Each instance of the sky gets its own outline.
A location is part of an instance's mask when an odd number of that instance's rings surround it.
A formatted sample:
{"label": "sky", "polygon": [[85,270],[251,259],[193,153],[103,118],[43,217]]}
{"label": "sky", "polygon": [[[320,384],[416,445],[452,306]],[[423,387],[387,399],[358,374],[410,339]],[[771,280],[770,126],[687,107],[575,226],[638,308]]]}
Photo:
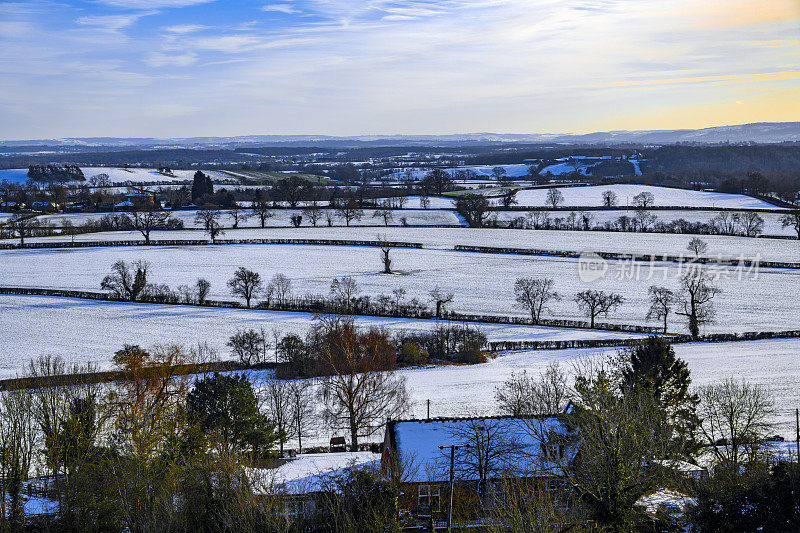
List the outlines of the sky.
{"label": "sky", "polygon": [[692,128],[766,121],[800,121],[800,0],[303,0],[249,1],[174,0],[0,1],[0,139],[41,139],[71,137],[174,137],[267,134],[437,134],[479,132],[514,133],[582,133],[607,130]]}

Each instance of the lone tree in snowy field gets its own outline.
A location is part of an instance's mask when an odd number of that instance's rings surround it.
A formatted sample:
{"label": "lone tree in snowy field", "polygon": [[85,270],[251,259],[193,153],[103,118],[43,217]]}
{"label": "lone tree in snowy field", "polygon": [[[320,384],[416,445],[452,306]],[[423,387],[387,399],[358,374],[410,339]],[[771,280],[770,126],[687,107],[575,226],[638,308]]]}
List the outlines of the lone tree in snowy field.
{"label": "lone tree in snowy field", "polygon": [[792,212],[782,216],[780,219],[783,228],[792,227],[797,234],[797,238],[800,239],[800,210],[796,211],[792,211]]}
{"label": "lone tree in snowy field", "polygon": [[612,207],[616,206],[618,202],[618,198],[615,192],[611,190],[607,190],[602,193],[603,206],[608,207]]}
{"label": "lone tree in snowy field", "polygon": [[264,190],[255,190],[254,197],[252,204],[252,208],[255,214],[259,219],[261,228],[265,228],[266,220],[274,216],[270,208],[270,199],[268,193]]}
{"label": "lone tree in snowy field", "polygon": [[232,228],[237,229],[240,223],[247,221],[250,218],[251,214],[243,210],[236,205],[234,205],[230,210],[228,214],[233,221]]}
{"label": "lone tree in snowy field", "polygon": [[364,214],[362,209],[360,209],[355,198],[350,198],[337,209],[338,216],[345,220],[346,226],[350,226],[351,221],[357,220],[361,220]]}
{"label": "lone tree in snowy field", "polygon": [[205,208],[198,211],[195,218],[195,223],[201,224],[213,243],[215,243],[216,238],[224,232],[219,221],[220,217],[220,213],[218,210],[211,208]]}
{"label": "lone tree in snowy field", "polygon": [[387,226],[393,221],[393,211],[386,206],[381,209],[375,210],[372,216],[374,218],[379,218],[383,219],[384,225]]}
{"label": "lone tree in snowy field", "polygon": [[514,285],[515,300],[520,308],[528,310],[531,314],[531,320],[534,325],[539,324],[543,312],[550,301],[559,300],[561,299],[560,295],[553,289],[554,283],[554,279],[523,277],[517,279]]}
{"label": "lone tree in snowy field", "polygon": [[502,181],[506,178],[507,172],[505,168],[501,166],[497,166],[492,169],[492,176],[493,176],[495,180]]}
{"label": "lone tree in snowy field", "polygon": [[668,317],[676,301],[676,297],[674,292],[664,287],[652,286],[649,289],[650,307],[646,316],[646,320],[663,320],[663,332],[667,333],[667,323]]}
{"label": "lone tree in snowy field", "polygon": [[548,191],[545,202],[547,205],[555,209],[565,201],[563,194],[559,189],[555,188],[550,188]]}
{"label": "lone tree in snowy field", "polygon": [[695,258],[698,258],[708,250],[708,246],[707,242],[699,238],[695,237],[696,238],[692,238],[687,246],[687,250],[688,250],[694,254]]}
{"label": "lone tree in snowy field", "polygon": [[601,314],[608,317],[608,313],[621,305],[624,300],[621,295],[614,293],[605,293],[604,291],[586,290],[576,294],[575,300],[579,308],[586,316],[590,318],[590,327],[594,329],[595,323],[595,318]]}
{"label": "lone tree in snowy field", "polygon": [[115,298],[135,302],[147,285],[147,274],[150,263],[141,260],[129,265],[124,260],[119,260],[112,265],[112,273],[104,277],[101,283],[101,288],[110,291]]}
{"label": "lone tree in snowy field", "polygon": [[205,197],[213,195],[214,191],[213,183],[209,176],[199,170],[194,173],[192,188],[191,192],[192,202],[195,203]]}
{"label": "lone tree in snowy field", "polygon": [[712,322],[715,313],[712,299],[723,291],[712,284],[713,276],[700,268],[693,268],[681,278],[681,289],[679,297],[682,308],[677,314],[684,316],[688,319],[688,327],[691,335],[695,338],[699,336],[699,329],[701,325]]}
{"label": "lone tree in snowy field", "polygon": [[245,299],[247,308],[250,307],[251,300],[256,293],[262,288],[263,283],[259,274],[244,267],[239,267],[232,278],[227,283],[232,294],[239,296]]}
{"label": "lone tree in snowy field", "polygon": [[654,196],[651,192],[643,191],[633,197],[633,202],[636,207],[644,209],[650,207],[654,204]]}
{"label": "lone tree in snowy field", "polygon": [[152,231],[168,229],[172,224],[179,223],[177,220],[172,218],[168,212],[160,211],[155,208],[151,203],[143,206],[137,206],[135,202],[132,212],[134,228],[142,234],[145,240],[145,244],[150,244],[150,235]]}
{"label": "lone tree in snowy field", "polygon": [[380,243],[381,253],[381,259],[384,266],[383,274],[392,274],[390,254],[391,248],[390,244],[385,236],[379,236],[378,240],[381,244]]}
{"label": "lone tree in snowy field", "polygon": [[443,292],[437,285],[429,294],[430,298],[435,304],[436,313],[435,318],[441,318],[442,312],[445,305],[453,301],[454,297],[455,296],[453,292]]}

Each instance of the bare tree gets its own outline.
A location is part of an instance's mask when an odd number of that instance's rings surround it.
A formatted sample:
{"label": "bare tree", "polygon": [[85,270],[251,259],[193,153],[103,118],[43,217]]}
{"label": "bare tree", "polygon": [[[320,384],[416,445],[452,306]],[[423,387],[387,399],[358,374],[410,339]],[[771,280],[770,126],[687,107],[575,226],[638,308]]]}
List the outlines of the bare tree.
{"label": "bare tree", "polygon": [[382,218],[384,222],[385,226],[389,227],[389,223],[393,221],[393,211],[386,206],[381,209],[375,210],[373,213],[372,218]]}
{"label": "bare tree", "polygon": [[282,273],[277,273],[272,278],[265,288],[265,292],[268,297],[275,297],[279,304],[280,305],[284,305],[292,293],[292,281]]}
{"label": "bare tree", "polygon": [[521,373],[512,373],[511,377],[495,389],[495,398],[502,413],[517,417],[561,413],[571,396],[566,374],[558,363],[552,363],[537,377],[530,375],[525,371]]}
{"label": "bare tree", "polygon": [[635,206],[642,209],[646,209],[654,204],[654,196],[651,192],[643,191],[633,197],[633,202]]}
{"label": "bare tree", "polygon": [[293,398],[291,388],[291,382],[277,379],[271,379],[267,383],[262,392],[270,419],[275,422],[279,436],[279,451],[281,458],[284,453],[284,443],[293,436],[294,424],[292,424],[293,404]]}
{"label": "bare tree", "polygon": [[514,285],[514,292],[516,301],[518,306],[529,311],[531,315],[531,320],[533,324],[539,324],[543,311],[547,308],[547,304],[551,301],[556,301],[561,299],[560,295],[553,289],[554,285],[554,280],[549,278],[541,278],[523,277],[517,279]]}
{"label": "bare tree", "polygon": [[667,333],[667,323],[668,317],[676,301],[676,297],[674,292],[664,287],[652,286],[649,289],[650,307],[646,316],[646,320],[663,320],[663,333]]}
{"label": "bare tree", "polygon": [[715,313],[712,299],[723,291],[712,284],[713,277],[702,268],[698,267],[689,270],[680,280],[681,288],[679,295],[682,311],[677,311],[676,313],[687,318],[689,331],[694,338],[698,337],[700,326],[712,322]]}
{"label": "bare tree", "polygon": [[36,216],[24,215],[18,214],[9,219],[6,224],[6,227],[11,230],[12,234],[16,234],[20,240],[20,245],[23,245],[25,238],[31,235],[37,226],[37,220]]}
{"label": "bare tree", "polygon": [[576,294],[575,301],[580,309],[586,316],[590,318],[590,327],[594,329],[595,323],[595,318],[601,314],[607,316],[609,312],[620,306],[624,300],[622,296],[616,293],[605,293],[604,291],[586,290]]}
{"label": "bare tree", "polygon": [[235,272],[233,276],[227,283],[232,294],[243,297],[246,302],[246,307],[250,307],[251,300],[256,293],[262,288],[263,284],[260,274],[243,267],[239,267]]}
{"label": "bare tree", "polygon": [[203,278],[199,278],[195,284],[195,296],[197,304],[203,305],[205,302],[209,292],[211,285],[209,281]]}
{"label": "bare tree", "polygon": [[633,219],[638,230],[642,232],[648,231],[657,221],[657,216],[651,213],[647,210],[642,208],[637,209]]}
{"label": "bare tree", "polygon": [[756,237],[763,232],[764,219],[756,212],[746,212],[740,213],[738,219],[742,234],[748,237]]}
{"label": "bare tree", "polygon": [[616,206],[618,202],[618,198],[615,192],[611,190],[607,190],[602,193],[602,202],[603,206],[608,207],[612,207]]}
{"label": "bare tree", "polygon": [[315,228],[322,217],[322,210],[315,206],[305,208],[304,212],[311,223]]}
{"label": "bare tree", "polygon": [[197,212],[195,219],[195,223],[201,224],[205,231],[209,236],[213,244],[219,235],[223,234],[224,232],[219,221],[220,217],[220,210],[208,208],[209,209],[202,209]]}
{"label": "bare tree", "polygon": [[269,195],[265,192],[267,191],[257,190],[252,204],[252,208],[255,214],[258,218],[260,222],[261,228],[264,228],[266,224],[266,220],[272,217],[273,213],[271,210],[271,204],[269,199]]}
{"label": "bare tree", "polygon": [[797,237],[800,241],[800,210],[796,210],[784,215],[780,219],[783,228],[792,227],[797,234]]}
{"label": "bare tree", "polygon": [[420,205],[421,209],[429,209],[430,207],[430,198],[428,195],[422,194],[420,197]]}
{"label": "bare tree", "polygon": [[349,276],[340,278],[334,278],[330,286],[330,294],[336,304],[346,312],[349,312],[352,302],[360,290],[355,280]]}
{"label": "bare tree", "polygon": [[[396,417],[407,411],[408,397],[405,384],[405,378],[386,368],[394,354],[394,349],[383,334],[370,332],[365,336],[358,333],[349,322],[335,320],[323,326],[324,330],[320,356],[332,373],[320,380],[319,396],[323,403],[324,418],[331,428],[347,430],[350,434],[352,450],[358,450],[359,437],[372,435],[383,427],[388,417]],[[379,341],[370,343],[370,337]]]}
{"label": "bare tree", "polygon": [[144,206],[139,206],[135,203],[132,211],[134,228],[142,234],[145,240],[145,244],[149,244],[151,232],[155,230],[160,230],[167,229],[172,218],[168,212],[161,211],[157,210],[153,204],[149,203]]}
{"label": "bare tree", "polygon": [[381,253],[381,259],[384,266],[383,274],[392,274],[390,254],[391,248],[386,236],[378,236],[378,242],[380,243]]}
{"label": "bare tree", "polygon": [[[457,449],[455,460],[459,467],[458,474],[467,480],[478,480],[478,492],[485,504],[489,495],[488,486],[489,479],[501,476],[523,460],[523,451],[517,435],[510,429],[507,419],[495,418],[476,418],[465,419],[461,423],[452,426],[447,432],[451,441],[461,443],[461,447]],[[443,468],[449,468],[449,450],[442,450],[441,462]]]}
{"label": "bare tree", "polygon": [[313,392],[312,382],[305,380],[292,380],[289,385],[289,391],[291,399],[291,407],[290,422],[293,428],[292,432],[298,441],[298,453],[302,453],[302,441],[303,437],[312,436],[312,431],[315,426],[315,416],[317,412],[315,406],[312,396]]}
{"label": "bare tree", "polygon": [[336,211],[339,217],[343,218],[346,222],[346,226],[350,226],[351,221],[356,220],[360,220],[363,216],[363,210],[359,207],[355,198],[350,198],[344,203],[338,207]]}
{"label": "bare tree", "polygon": [[429,292],[430,299],[435,303],[436,315],[436,319],[441,318],[443,309],[445,305],[453,301],[454,297],[455,296],[453,292],[445,292],[437,286],[433,290]]}
{"label": "bare tree", "polygon": [[266,358],[266,339],[263,331],[253,329],[237,331],[230,339],[227,344],[239,360],[246,365],[257,364],[263,362]]}
{"label": "bare tree", "polygon": [[699,238],[696,237],[692,238],[687,246],[687,250],[693,253],[696,258],[698,258],[708,250],[708,246],[707,242]]}
{"label": "bare tree", "polygon": [[251,214],[246,211],[235,205],[230,210],[228,214],[233,221],[232,229],[237,229],[240,223],[247,221],[250,218]]}
{"label": "bare tree", "polygon": [[526,219],[530,227],[534,229],[542,229],[547,227],[550,223],[548,211],[530,210],[526,215]]}
{"label": "bare tree", "polygon": [[112,273],[104,277],[101,283],[101,288],[110,291],[115,298],[131,301],[135,301],[147,286],[147,275],[150,264],[145,261],[138,261],[129,265],[124,260],[119,260],[112,265]]}
{"label": "bare tree", "polygon": [[727,379],[718,383],[702,387],[699,392],[701,401],[698,413],[701,420],[701,432],[717,460],[725,462],[737,473],[741,464],[758,459],[769,431],[773,428],[772,419],[775,413],[775,404],[767,390],[759,385],[731,379]]}
{"label": "bare tree", "polygon": [[403,299],[406,294],[406,290],[403,288],[395,288],[392,292],[394,299],[394,305],[396,309],[399,309]]}
{"label": "bare tree", "polygon": [[559,189],[555,188],[549,188],[546,197],[545,204],[555,209],[564,202],[564,198],[563,194]]}

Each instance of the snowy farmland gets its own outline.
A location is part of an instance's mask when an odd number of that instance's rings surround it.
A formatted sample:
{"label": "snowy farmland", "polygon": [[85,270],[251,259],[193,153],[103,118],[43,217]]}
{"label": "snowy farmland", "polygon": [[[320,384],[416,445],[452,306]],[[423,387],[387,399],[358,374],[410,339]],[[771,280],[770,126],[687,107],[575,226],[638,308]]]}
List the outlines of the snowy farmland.
{"label": "snowy farmland", "polygon": [[[593,349],[548,350],[511,352],[479,365],[408,368],[398,371],[405,377],[412,405],[409,417],[422,418],[426,416],[427,400],[431,400],[431,417],[488,415],[498,414],[494,390],[514,373],[526,372],[536,376],[552,363],[558,363],[570,374],[576,365],[587,359],[600,359],[616,354],[619,348],[599,348]],[[774,432],[788,438],[794,438],[794,409],[800,402],[800,389],[796,386],[800,379],[800,339],[773,340],[721,343],[717,344],[693,343],[673,345],[676,355],[688,363],[693,387],[708,385],[727,378],[742,379],[765,387],[776,397],[777,413],[773,420]],[[250,372],[251,379],[257,382],[270,378],[270,372]]]}
{"label": "snowy farmland", "polygon": [[[568,187],[559,188],[564,197],[563,207],[580,207],[603,206],[602,194],[606,191],[612,191],[616,194],[619,207],[631,207],[635,205],[633,198],[638,194],[645,192],[651,193],[654,198],[653,206],[682,207],[694,207],[744,209],[775,208],[775,206],[764,201],[744,195],[690,190],[646,185],[625,184],[607,185]],[[546,199],[549,189],[527,189],[519,192],[516,197],[519,206],[541,207],[547,205]]]}
{"label": "snowy farmland", "polygon": [[[304,313],[133,303],[123,303],[37,296],[18,296],[0,295],[0,331],[5,332],[0,347],[0,379],[13,377],[22,370],[28,361],[42,355],[59,355],[67,361],[77,363],[95,362],[102,369],[110,368],[112,354],[126,344],[137,344],[148,347],[158,344],[178,344],[188,347],[205,342],[224,359],[233,358],[225,342],[239,329],[263,328],[268,334],[274,329],[282,333],[304,335],[313,324],[313,315]],[[642,335],[607,331],[494,324],[475,324],[492,341],[537,340],[576,340],[638,338]],[[370,317],[357,317],[356,324],[364,328],[376,327],[385,328],[390,332],[431,330],[436,321]],[[34,337],[29,333],[34,329],[38,332]]]}
{"label": "snowy farmland", "polygon": [[[0,285],[99,291],[101,281],[116,260],[134,261],[141,259],[151,263],[149,278],[153,283],[165,283],[172,287],[193,284],[199,276],[211,281],[211,299],[232,299],[225,284],[237,267],[243,266],[256,270],[267,280],[279,272],[292,279],[294,295],[327,295],[332,278],[352,275],[363,293],[374,297],[402,287],[407,291],[407,297],[427,301],[429,291],[438,286],[457,295],[452,305],[453,311],[524,316],[524,311],[515,308],[512,288],[515,279],[524,276],[554,278],[556,290],[565,297],[551,306],[553,317],[573,319],[580,318],[573,296],[577,292],[588,289],[619,292],[626,302],[607,320],[635,324],[645,324],[649,285],[661,285],[677,290],[680,265],[673,263],[638,263],[639,272],[634,272],[635,265],[622,261],[609,261],[606,277],[589,284],[582,282],[578,274],[578,261],[570,258],[468,253],[439,249],[396,249],[392,252],[394,275],[382,275],[378,249],[367,247],[287,245],[200,245],[176,247],[149,246],[108,248],[6,250],[0,252],[0,259],[4,267],[0,273]],[[724,292],[715,299],[718,320],[707,328],[709,332],[763,331],[797,329],[800,306],[796,288],[800,287],[800,270],[761,268],[757,275],[745,269],[738,272],[731,268],[721,270],[718,285]],[[684,332],[684,325],[676,321],[671,327]]]}
{"label": "snowy farmland", "polygon": [[[678,255],[687,251],[686,246],[694,235],[587,231],[527,230],[455,227],[440,228],[384,227],[290,227],[283,227],[226,229],[224,238],[241,239],[273,238],[278,239],[308,239],[375,240],[379,235],[393,241],[416,242],[427,248],[452,249],[457,245],[469,245],[540,249],[558,251],[587,251],[668,255]],[[743,256],[750,257],[760,254],[762,260],[794,262],[800,260],[800,240],[775,240],[719,235],[700,236],[709,244],[708,255]],[[136,231],[81,234],[74,237],[74,241],[143,241],[142,234]],[[203,232],[196,230],[181,231],[154,231],[152,239],[205,239]],[[31,242],[69,241],[70,237],[55,236],[27,239]]]}

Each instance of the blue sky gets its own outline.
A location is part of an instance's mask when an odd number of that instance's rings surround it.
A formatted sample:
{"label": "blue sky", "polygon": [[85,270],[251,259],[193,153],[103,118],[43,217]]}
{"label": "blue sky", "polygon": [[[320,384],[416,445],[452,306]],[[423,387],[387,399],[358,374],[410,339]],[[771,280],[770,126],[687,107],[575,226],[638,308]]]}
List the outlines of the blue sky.
{"label": "blue sky", "polygon": [[41,1],[0,2],[0,139],[94,136],[132,136],[155,137],[308,133],[342,135],[387,133],[536,132],[586,132],[599,130],[689,128],[748,122],[800,120],[800,0],[471,0],[426,1],[342,0],[274,1],[137,0]]}

